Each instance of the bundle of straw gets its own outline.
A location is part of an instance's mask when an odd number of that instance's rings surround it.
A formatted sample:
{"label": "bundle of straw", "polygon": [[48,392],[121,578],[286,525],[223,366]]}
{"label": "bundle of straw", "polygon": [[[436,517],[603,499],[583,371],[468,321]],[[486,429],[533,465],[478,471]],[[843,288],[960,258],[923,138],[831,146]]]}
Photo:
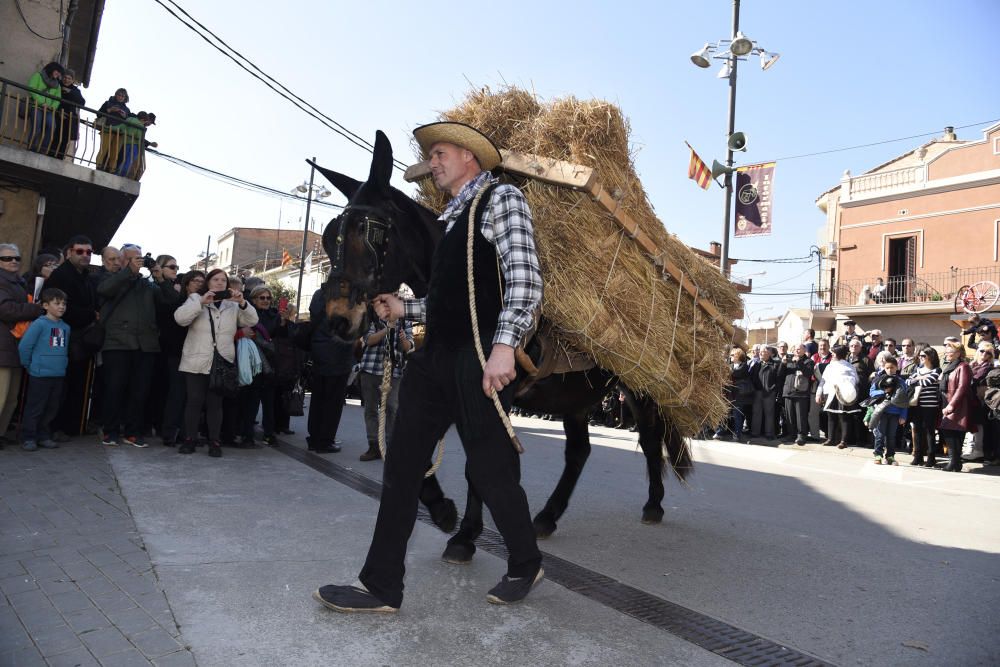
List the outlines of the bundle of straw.
{"label": "bundle of straw", "polygon": [[[600,366],[616,373],[628,387],[652,398],[684,435],[693,435],[705,425],[720,423],[730,409],[723,392],[729,377],[725,349],[731,338],[694,303],[694,299],[674,281],[665,281],[649,257],[609,217],[608,212],[583,193],[533,180],[515,181],[523,190],[531,207],[545,290],[543,314],[552,322],[561,344],[591,354]],[[655,215],[633,165],[628,122],[616,106],[604,101],[568,98],[542,103],[525,90],[509,87],[495,93],[487,89],[473,90],[462,104],[441,114],[441,119],[466,123],[486,133],[500,148],[544,156],[594,168],[605,189],[620,195],[620,205],[698,288],[699,298],[710,300],[729,320],[739,316],[742,303],[728,279],[669,232]],[[420,201],[434,210],[442,210],[448,199],[427,179],[420,184]]]}

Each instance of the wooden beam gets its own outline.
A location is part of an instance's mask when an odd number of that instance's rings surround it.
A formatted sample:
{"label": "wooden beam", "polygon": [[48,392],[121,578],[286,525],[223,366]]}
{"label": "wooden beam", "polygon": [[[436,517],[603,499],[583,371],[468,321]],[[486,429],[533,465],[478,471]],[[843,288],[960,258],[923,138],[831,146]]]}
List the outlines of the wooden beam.
{"label": "wooden beam", "polygon": [[[585,191],[593,187],[596,182],[596,173],[592,168],[563,161],[527,153],[519,153],[501,149],[501,154],[503,159],[499,168],[503,171],[562,187]],[[431,175],[429,161],[423,161],[408,167],[404,174],[404,180],[411,183]]]}

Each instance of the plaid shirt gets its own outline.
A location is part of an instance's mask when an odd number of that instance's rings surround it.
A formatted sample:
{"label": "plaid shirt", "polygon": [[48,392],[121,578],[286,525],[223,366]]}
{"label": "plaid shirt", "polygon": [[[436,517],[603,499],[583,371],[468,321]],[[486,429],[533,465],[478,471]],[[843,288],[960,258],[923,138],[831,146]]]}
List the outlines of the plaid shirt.
{"label": "plaid shirt", "polygon": [[[504,298],[504,307],[498,318],[493,344],[503,344],[516,347],[533,322],[533,313],[542,300],[542,281],[534,239],[531,213],[523,193],[512,185],[501,185],[493,190],[488,209],[483,214],[481,234],[496,247],[506,286]],[[451,200],[438,220],[447,222],[447,233],[484,184],[493,184],[498,180],[488,172],[483,172],[464,185],[456,197]],[[425,299],[404,300],[404,316],[408,319],[424,322],[426,315]]]}
{"label": "plaid shirt", "polygon": [[[379,320],[377,328],[373,321],[362,340],[364,346],[362,358],[360,364],[360,372],[383,376],[383,362],[386,345],[385,337],[375,345],[367,346],[369,337],[386,327],[386,322]],[[395,337],[390,340],[390,344],[395,348],[397,361],[393,368],[393,378],[401,377],[404,364],[405,353],[400,350],[398,341]],[[410,323],[403,319],[403,328],[406,338],[409,342],[412,350],[413,340],[413,331]]]}

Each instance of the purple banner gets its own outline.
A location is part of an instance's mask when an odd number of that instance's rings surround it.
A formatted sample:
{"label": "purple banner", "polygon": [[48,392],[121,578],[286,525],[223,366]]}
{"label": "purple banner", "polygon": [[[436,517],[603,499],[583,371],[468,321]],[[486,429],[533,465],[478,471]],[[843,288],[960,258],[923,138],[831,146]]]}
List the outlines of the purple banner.
{"label": "purple banner", "polygon": [[771,211],[775,162],[742,166],[737,169],[735,190],[736,206],[736,214],[734,236],[738,238],[770,234],[772,226]]}

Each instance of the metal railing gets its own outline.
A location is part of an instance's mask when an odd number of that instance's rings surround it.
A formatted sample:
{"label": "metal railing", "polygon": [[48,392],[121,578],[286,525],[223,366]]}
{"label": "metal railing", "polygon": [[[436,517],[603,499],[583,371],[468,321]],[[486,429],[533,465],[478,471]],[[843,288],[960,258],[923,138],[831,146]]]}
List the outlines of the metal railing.
{"label": "metal railing", "polygon": [[103,171],[137,181],[145,170],[145,128],[132,122],[126,122],[119,116],[106,114],[84,106],[78,106],[15,82],[0,78],[0,145],[11,145],[43,155]]}
{"label": "metal railing", "polygon": [[[867,278],[839,281],[834,285],[832,303],[833,307],[875,305],[891,305],[932,302],[951,302],[961,287],[981,281],[987,280],[1000,283],[1000,264],[990,266],[960,269],[956,268],[945,272],[929,273],[912,276],[875,276]],[[880,286],[879,279],[883,281]]]}

